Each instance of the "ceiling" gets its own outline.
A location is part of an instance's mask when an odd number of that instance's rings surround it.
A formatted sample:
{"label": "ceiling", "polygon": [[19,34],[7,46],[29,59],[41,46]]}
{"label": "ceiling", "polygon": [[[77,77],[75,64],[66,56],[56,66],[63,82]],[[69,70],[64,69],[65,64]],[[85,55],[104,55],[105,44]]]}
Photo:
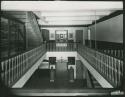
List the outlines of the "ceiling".
{"label": "ceiling", "polygon": [[32,11],[40,18],[38,21],[39,24],[42,25],[83,25],[92,24],[92,22],[110,14],[117,10],[123,10],[123,2],[121,1],[101,1],[2,1],[1,4],[1,10],[12,11]]}

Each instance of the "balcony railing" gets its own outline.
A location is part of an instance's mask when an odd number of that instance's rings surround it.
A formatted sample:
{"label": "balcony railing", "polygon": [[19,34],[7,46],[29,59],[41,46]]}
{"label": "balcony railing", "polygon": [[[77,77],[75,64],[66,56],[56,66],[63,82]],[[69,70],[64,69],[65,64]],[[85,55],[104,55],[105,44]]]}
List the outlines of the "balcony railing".
{"label": "balcony railing", "polygon": [[104,53],[102,53],[96,50],[86,47],[79,43],[59,43],[49,42],[45,44],[43,44],[39,47],[33,49],[24,53],[20,54],[19,55],[6,60],[1,62],[1,70],[2,70],[1,74],[1,78],[3,82],[4,82],[6,86],[11,87],[16,81],[20,79],[20,77],[35,63],[46,51],[76,51],[92,65],[105,79],[115,87],[120,87],[122,85],[123,71],[123,60],[121,59],[115,58],[117,57],[110,56]]}
{"label": "balcony railing", "polygon": [[100,52],[96,50],[92,49],[89,48],[79,44],[78,47],[77,52],[78,50],[78,53],[90,63],[103,77],[113,86],[117,88],[121,86],[122,85],[123,71],[123,60],[118,59],[114,57],[108,55]]}
{"label": "balcony railing", "polygon": [[42,56],[44,56],[42,55],[46,52],[45,45],[46,44],[44,44],[40,46],[24,53],[20,54],[17,56],[11,58],[7,60],[1,62],[1,70],[2,68],[1,77],[2,81],[7,87],[11,87],[15,82],[19,80],[22,75],[24,75],[27,70],[31,68],[29,67],[33,67],[31,66]]}
{"label": "balcony railing", "polygon": [[63,43],[53,42],[47,42],[46,47],[48,52],[49,51],[57,51],[55,52],[60,51],[76,51],[77,49],[77,43],[75,42],[67,42]]}

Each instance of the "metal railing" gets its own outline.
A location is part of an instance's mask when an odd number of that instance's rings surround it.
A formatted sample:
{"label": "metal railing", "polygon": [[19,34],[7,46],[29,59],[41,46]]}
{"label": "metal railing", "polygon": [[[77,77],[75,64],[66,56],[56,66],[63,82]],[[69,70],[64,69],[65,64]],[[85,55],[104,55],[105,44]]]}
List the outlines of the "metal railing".
{"label": "metal railing", "polygon": [[61,51],[59,52],[64,51],[76,51],[77,49],[77,43],[75,42],[67,42],[63,43],[53,42],[47,42],[46,45],[47,51]]}
{"label": "metal railing", "polygon": [[123,71],[123,60],[118,59],[114,57],[108,55],[100,52],[96,50],[92,49],[89,48],[79,44],[78,47],[77,52],[84,58],[98,71],[111,85],[116,88],[120,87],[122,85]]}
{"label": "metal railing", "polygon": [[20,54],[16,56],[1,62],[1,72],[2,70],[1,75],[2,82],[8,87],[11,87],[14,83],[18,81],[22,75],[24,75],[27,70],[31,68],[29,67],[33,67],[31,66],[46,52],[46,48],[45,44],[42,44],[42,45],[38,47],[24,53]]}

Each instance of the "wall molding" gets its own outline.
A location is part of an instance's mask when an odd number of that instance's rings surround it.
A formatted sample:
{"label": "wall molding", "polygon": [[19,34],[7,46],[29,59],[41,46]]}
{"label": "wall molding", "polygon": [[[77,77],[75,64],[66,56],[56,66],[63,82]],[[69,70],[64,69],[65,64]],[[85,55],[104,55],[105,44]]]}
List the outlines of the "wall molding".
{"label": "wall molding", "polygon": [[40,27],[45,27],[49,28],[50,26],[50,28],[53,27],[51,28],[58,27],[88,27],[88,25],[40,25]]}

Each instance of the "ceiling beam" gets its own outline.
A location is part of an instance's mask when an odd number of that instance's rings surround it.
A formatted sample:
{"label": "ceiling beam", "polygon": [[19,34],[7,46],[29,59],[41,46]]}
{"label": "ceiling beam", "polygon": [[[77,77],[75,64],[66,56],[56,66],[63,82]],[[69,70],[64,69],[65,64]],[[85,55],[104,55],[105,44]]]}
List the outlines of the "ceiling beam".
{"label": "ceiling beam", "polygon": [[104,1],[2,1],[1,4],[1,10],[17,11],[71,11],[76,10],[74,11],[83,10],[122,10],[123,8],[123,2],[121,1],[106,1],[108,2]]}
{"label": "ceiling beam", "polygon": [[65,21],[61,22],[50,22],[46,23],[42,22],[39,22],[40,25],[82,25],[87,24],[85,25],[90,24],[92,24],[92,21]]}
{"label": "ceiling beam", "polygon": [[97,16],[84,16],[82,17],[45,17],[45,20],[48,21],[67,21],[71,20],[78,21],[76,20],[80,21],[78,20],[84,20],[88,21],[97,20],[101,17]]}
{"label": "ceiling beam", "polygon": [[81,16],[96,16],[94,15],[98,16],[102,15],[100,16],[108,15],[113,11],[108,11],[110,10],[106,11],[102,10],[103,11],[77,11],[71,12],[73,11],[69,12],[71,11],[67,12],[68,11],[64,12],[57,12],[59,11],[55,12],[41,12],[41,16],[50,17],[60,17],[64,16],[62,17],[68,16],[69,18],[69,16],[73,17],[74,15],[74,17]]}

